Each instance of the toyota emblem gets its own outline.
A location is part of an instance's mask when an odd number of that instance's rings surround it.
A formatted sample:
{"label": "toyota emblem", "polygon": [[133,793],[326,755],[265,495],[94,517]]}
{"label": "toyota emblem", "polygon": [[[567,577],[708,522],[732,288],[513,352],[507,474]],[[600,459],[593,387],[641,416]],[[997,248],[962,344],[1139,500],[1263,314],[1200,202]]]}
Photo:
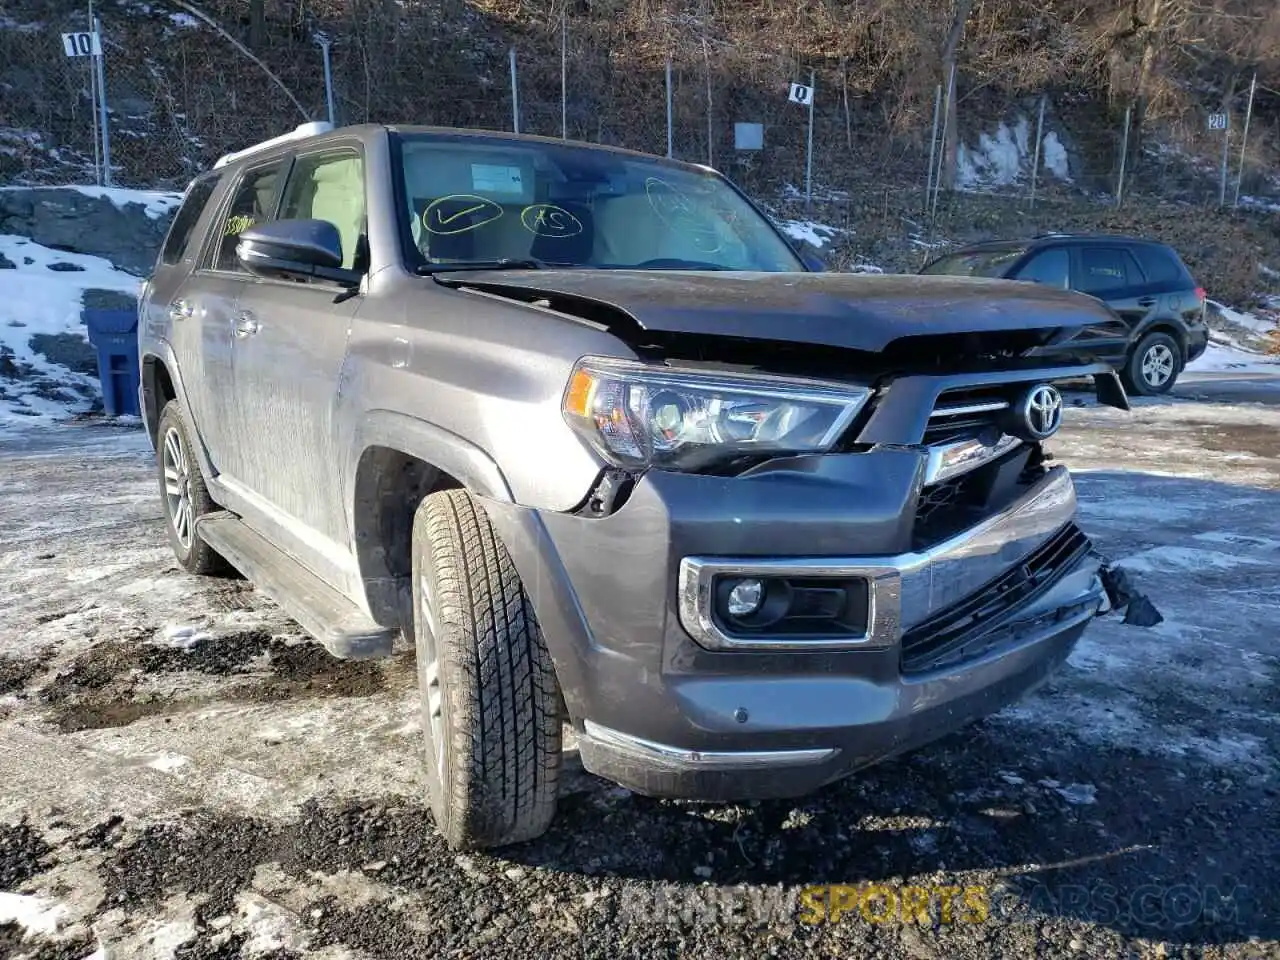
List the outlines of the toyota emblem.
{"label": "toyota emblem", "polygon": [[1062,425],[1063,401],[1059,390],[1050,384],[1038,384],[1027,391],[1021,405],[1021,416],[1024,439],[1035,441],[1045,440],[1054,435]]}

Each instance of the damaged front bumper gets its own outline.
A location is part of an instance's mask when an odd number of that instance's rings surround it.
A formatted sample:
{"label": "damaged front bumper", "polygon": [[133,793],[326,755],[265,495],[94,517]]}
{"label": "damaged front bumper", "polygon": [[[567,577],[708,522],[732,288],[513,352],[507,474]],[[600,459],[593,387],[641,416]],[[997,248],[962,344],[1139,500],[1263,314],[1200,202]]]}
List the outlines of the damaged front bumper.
{"label": "damaged front bumper", "polygon": [[[1090,619],[1109,608],[1099,560],[1073,522],[1076,502],[1070,475],[1060,466],[1027,484],[1003,509],[927,550],[903,550],[926,465],[920,451],[883,449],[870,453],[804,458],[747,476],[728,478],[651,473],[639,483],[626,505],[609,518],[589,519],[492,503],[489,511],[518,567],[552,653],[586,768],[645,795],[727,800],[800,795],[876,761],[935,739],[1006,705],[1043,681],[1067,656]],[[861,618],[836,617],[831,631],[778,633],[734,629],[717,605],[725,580],[778,580],[821,595],[834,582],[865,607]]]}

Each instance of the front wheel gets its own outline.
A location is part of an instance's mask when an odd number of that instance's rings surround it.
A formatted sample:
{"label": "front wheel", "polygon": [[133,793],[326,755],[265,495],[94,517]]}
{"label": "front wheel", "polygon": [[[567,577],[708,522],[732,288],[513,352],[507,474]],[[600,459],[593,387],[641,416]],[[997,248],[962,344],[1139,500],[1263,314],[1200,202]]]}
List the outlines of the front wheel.
{"label": "front wheel", "polygon": [[534,838],[546,831],[555,813],[561,757],[561,724],[558,687],[550,655],[514,565],[479,504],[464,490],[447,490],[427,496],[414,514],[412,545],[413,628],[422,708],[429,800],[437,827],[451,848],[458,850],[500,846]]}
{"label": "front wheel", "polygon": [[1130,393],[1146,396],[1160,395],[1168,392],[1173,386],[1182,368],[1182,351],[1176,340],[1165,332],[1152,332],[1143,337],[1131,354],[1124,370],[1125,384]]}

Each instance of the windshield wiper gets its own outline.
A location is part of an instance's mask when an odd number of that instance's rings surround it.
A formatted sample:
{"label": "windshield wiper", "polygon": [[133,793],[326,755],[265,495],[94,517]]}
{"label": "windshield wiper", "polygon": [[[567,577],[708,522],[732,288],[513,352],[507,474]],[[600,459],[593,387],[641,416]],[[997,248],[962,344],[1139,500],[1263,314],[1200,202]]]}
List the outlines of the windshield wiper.
{"label": "windshield wiper", "polygon": [[439,273],[467,271],[534,269],[547,269],[553,266],[545,261],[531,258],[506,258],[484,261],[432,262],[418,265],[415,269],[415,273],[422,276],[427,276]]}

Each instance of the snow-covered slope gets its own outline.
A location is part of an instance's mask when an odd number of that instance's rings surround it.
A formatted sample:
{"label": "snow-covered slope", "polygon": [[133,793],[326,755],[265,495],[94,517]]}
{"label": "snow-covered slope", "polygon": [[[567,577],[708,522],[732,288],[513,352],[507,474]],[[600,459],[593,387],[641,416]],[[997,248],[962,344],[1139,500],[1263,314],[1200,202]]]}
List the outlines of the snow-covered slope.
{"label": "snow-covered slope", "polygon": [[106,290],[136,296],[142,281],[101,258],[53,250],[25,238],[0,235],[0,264],[11,263],[13,268],[0,269],[0,432],[22,424],[65,417],[90,408],[99,393],[97,379],[82,368],[79,372],[51,359],[39,350],[48,348],[44,337],[86,337],[81,314],[85,290]]}
{"label": "snow-covered slope", "polygon": [[[136,275],[150,259],[181,196],[173,193],[87,186],[42,189],[0,188],[4,227],[17,233],[0,234],[0,436],[21,427],[60,419],[91,409],[100,397],[95,365],[80,314],[88,299],[88,306],[128,306],[143,281]],[[108,257],[131,268],[134,273],[119,268]]]}

